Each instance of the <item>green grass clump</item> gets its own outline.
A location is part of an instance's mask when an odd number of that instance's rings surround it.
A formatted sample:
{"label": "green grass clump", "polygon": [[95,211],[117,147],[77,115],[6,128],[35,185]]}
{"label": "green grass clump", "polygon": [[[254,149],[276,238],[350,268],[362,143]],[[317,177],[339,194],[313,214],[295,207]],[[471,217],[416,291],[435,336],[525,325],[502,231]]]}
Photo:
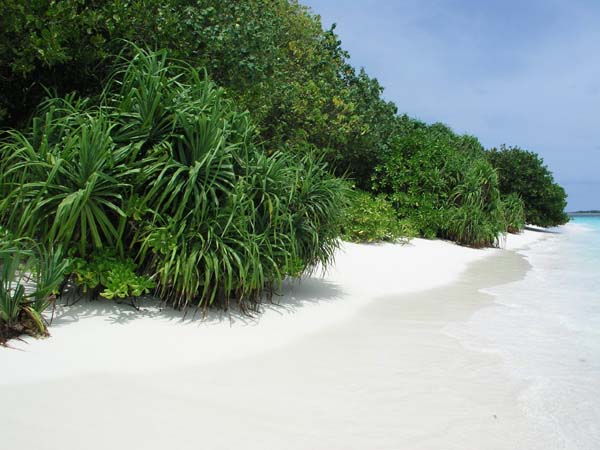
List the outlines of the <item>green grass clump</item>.
{"label": "green grass clump", "polygon": [[506,231],[510,233],[518,233],[524,229],[525,225],[525,209],[523,200],[516,194],[509,194],[502,199],[502,208],[504,217],[504,221],[506,225]]}
{"label": "green grass clump", "polygon": [[4,231],[0,231],[1,235],[0,240],[0,345],[8,339],[26,333],[35,336],[43,336],[47,334],[47,324],[42,314],[48,307],[52,305],[60,289],[69,262],[59,252],[49,251],[33,245],[28,241],[11,239]]}
{"label": "green grass clump", "polygon": [[444,225],[444,236],[460,244],[475,247],[497,246],[499,235],[505,231],[504,217],[502,213],[502,203],[498,187],[497,173],[484,158],[474,161],[463,175],[452,191],[449,201],[450,205],[446,211],[446,221]]}

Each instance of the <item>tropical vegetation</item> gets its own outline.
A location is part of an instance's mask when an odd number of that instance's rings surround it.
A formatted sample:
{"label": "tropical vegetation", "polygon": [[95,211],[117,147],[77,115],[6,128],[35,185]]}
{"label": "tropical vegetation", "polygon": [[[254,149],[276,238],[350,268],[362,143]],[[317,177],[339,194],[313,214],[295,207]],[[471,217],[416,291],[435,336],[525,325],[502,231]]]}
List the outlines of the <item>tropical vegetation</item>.
{"label": "tropical vegetation", "polygon": [[108,299],[144,295],[155,289],[158,296],[177,307],[218,305],[226,308],[233,301],[243,310],[253,309],[261,300],[264,292],[278,287],[286,276],[298,276],[330,262],[336,249],[346,189],[345,183],[326,172],[326,163],[311,155],[298,156],[279,152],[270,156],[258,143],[256,130],[247,113],[238,111],[226,95],[203,74],[186,65],[169,61],[165,51],[147,52],[140,49],[133,59],[113,74],[97,102],[71,97],[46,99],[28,131],[9,131],[0,148],[2,160],[0,218],[10,232],[64,252],[74,260],[66,271],[84,291],[95,292]]}
{"label": "tropical vegetation", "polygon": [[341,230],[341,236],[345,241],[362,243],[383,242],[405,242],[412,237],[416,236],[416,231],[408,221],[399,219],[398,215],[392,204],[383,195],[375,196],[359,190],[351,190],[349,196],[349,204],[344,213]]}
{"label": "tropical vegetation", "polygon": [[522,200],[526,223],[543,227],[557,226],[568,222],[569,218],[565,212],[567,196],[564,189],[554,181],[552,173],[544,163],[543,159],[533,152],[524,150],[518,147],[509,147],[503,146],[499,149],[491,149],[487,154],[488,159],[498,173],[501,191],[503,195],[517,194]]}
{"label": "tropical vegetation", "polygon": [[59,252],[50,251],[27,240],[14,238],[6,230],[0,229],[0,344],[4,343],[7,339],[25,333],[35,336],[42,336],[47,334],[47,322],[42,313],[52,305],[60,292],[64,277],[69,261]]}
{"label": "tropical vegetation", "polygon": [[[253,310],[289,277],[297,277],[330,264],[341,239],[357,242],[402,242],[411,237],[442,238],[473,247],[496,246],[502,233],[521,231],[527,222],[547,226],[564,223],[565,194],[536,154],[518,149],[486,150],[475,136],[457,134],[443,123],[428,124],[399,113],[396,105],[384,99],[382,85],[363,70],[352,68],[334,27],[324,30],[319,17],[295,0],[171,0],[33,1],[5,0],[0,6],[0,129],[0,216],[6,260],[2,277],[7,300],[0,307],[0,321],[5,330],[14,330],[36,310],[39,316],[66,282],[76,285],[82,294],[107,299],[130,299],[151,294],[178,308],[238,305],[244,311]],[[44,273],[39,264],[46,265],[54,284],[39,279],[39,297],[18,288],[20,279]]]}

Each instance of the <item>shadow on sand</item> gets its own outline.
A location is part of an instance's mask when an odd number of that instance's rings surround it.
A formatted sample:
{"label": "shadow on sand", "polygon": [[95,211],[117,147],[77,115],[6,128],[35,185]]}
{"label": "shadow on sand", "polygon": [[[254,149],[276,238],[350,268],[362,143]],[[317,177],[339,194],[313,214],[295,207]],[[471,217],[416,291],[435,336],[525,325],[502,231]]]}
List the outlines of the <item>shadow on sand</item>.
{"label": "shadow on sand", "polygon": [[553,228],[543,228],[532,226],[526,225],[524,229],[528,231],[543,233],[554,234],[560,234],[560,230]]}
{"label": "shadow on sand", "polygon": [[214,324],[228,321],[231,325],[238,324],[245,326],[253,326],[259,324],[263,313],[267,311],[273,311],[281,315],[293,314],[307,305],[341,300],[344,294],[340,286],[324,279],[315,277],[300,280],[285,281],[280,292],[273,295],[271,300],[266,300],[260,305],[259,310],[250,314],[242,312],[236,307],[231,308],[227,311],[214,309],[209,309],[204,317],[202,310],[195,308],[190,308],[186,311],[177,310],[167,305],[162,304],[157,298],[147,297],[136,299],[135,304],[127,301],[119,302],[102,298],[94,299],[85,298],[73,293],[68,294],[57,304],[51,324],[52,328],[66,326],[84,319],[94,317],[104,317],[106,321],[116,325],[126,324],[143,318],[147,318],[184,324]]}

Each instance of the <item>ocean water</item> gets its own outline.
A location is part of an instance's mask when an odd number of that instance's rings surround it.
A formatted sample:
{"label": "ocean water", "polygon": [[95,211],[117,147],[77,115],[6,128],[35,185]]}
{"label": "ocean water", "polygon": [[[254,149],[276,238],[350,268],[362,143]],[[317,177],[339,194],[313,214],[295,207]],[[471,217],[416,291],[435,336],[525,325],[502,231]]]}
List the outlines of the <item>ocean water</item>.
{"label": "ocean water", "polygon": [[521,252],[529,261],[531,268],[523,280],[485,290],[494,297],[493,305],[482,309],[473,315],[466,325],[463,337],[471,347],[479,346],[480,350],[499,353],[513,378],[524,381],[519,403],[531,422],[532,441],[527,448],[578,450],[600,450],[600,217],[577,217],[544,240],[537,242]]}

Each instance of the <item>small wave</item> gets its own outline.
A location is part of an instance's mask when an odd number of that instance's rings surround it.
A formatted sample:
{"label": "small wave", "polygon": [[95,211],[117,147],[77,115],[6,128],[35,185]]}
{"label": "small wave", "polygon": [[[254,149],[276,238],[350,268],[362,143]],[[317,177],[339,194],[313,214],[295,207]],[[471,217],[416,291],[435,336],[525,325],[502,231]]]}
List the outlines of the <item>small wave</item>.
{"label": "small wave", "polygon": [[600,218],[566,224],[559,233],[519,252],[527,258],[532,267],[523,280],[480,290],[494,297],[493,305],[480,310],[458,328],[446,330],[462,341],[466,348],[498,354],[502,357],[509,372],[517,379],[528,383],[520,399],[521,406],[536,425],[534,433],[550,436],[557,449],[570,449],[595,450],[600,449],[600,372],[600,300],[598,275],[600,271]]}

